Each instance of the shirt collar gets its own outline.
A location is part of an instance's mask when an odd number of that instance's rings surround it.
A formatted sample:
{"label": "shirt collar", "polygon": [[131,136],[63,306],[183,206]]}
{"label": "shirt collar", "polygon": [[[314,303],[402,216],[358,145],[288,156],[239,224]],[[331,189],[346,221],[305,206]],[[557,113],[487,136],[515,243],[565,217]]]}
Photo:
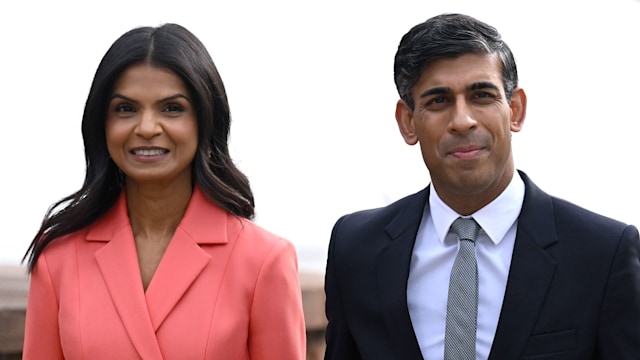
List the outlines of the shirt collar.
{"label": "shirt collar", "polygon": [[[515,172],[507,188],[495,199],[484,207],[471,215],[481,227],[491,240],[496,245],[503,239],[505,235],[518,218],[522,205],[524,199],[525,187],[523,180]],[[453,221],[461,216],[442,201],[434,187],[432,185],[429,194],[429,203],[431,217],[439,240],[443,243]]]}

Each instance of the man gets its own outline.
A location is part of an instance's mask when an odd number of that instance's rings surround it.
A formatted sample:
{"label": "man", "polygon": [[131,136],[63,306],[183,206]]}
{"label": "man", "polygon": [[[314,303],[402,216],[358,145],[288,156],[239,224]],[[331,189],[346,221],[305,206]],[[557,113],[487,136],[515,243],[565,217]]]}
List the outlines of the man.
{"label": "man", "polygon": [[458,14],[442,14],[415,26],[401,39],[395,59],[395,81],[400,97],[396,109],[397,124],[406,144],[419,144],[432,181],[427,188],[385,207],[342,216],[335,224],[329,246],[325,285],[328,325],[326,359],[456,359],[640,359],[640,241],[637,228],[599,215],[542,192],[522,171],[515,171],[510,134],[522,130],[528,98],[519,86],[515,61],[509,48],[494,28],[471,17]]}

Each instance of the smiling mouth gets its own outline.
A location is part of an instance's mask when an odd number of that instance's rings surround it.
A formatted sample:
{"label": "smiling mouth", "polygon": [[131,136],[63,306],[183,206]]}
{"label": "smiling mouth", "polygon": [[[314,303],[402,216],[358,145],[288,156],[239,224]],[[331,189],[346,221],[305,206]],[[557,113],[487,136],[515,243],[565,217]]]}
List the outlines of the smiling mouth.
{"label": "smiling mouth", "polygon": [[168,152],[168,150],[158,149],[140,149],[136,150],[131,151],[134,155],[141,156],[158,156],[164,154]]}

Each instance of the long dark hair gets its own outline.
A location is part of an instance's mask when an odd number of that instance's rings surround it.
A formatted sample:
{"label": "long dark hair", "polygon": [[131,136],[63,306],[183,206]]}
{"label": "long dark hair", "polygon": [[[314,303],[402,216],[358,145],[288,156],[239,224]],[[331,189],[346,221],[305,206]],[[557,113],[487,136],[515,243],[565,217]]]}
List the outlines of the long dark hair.
{"label": "long dark hair", "polygon": [[197,114],[198,128],[198,148],[192,168],[193,179],[209,199],[236,216],[251,219],[254,215],[254,198],[247,178],[234,164],[229,154],[228,141],[230,126],[230,112],[224,84],[210,55],[200,40],[184,27],[176,24],[165,24],[158,27],[140,27],[126,32],[111,45],[98,66],[85,106],[82,122],[82,131],[85,151],[86,175],[81,189],[55,203],[48,209],[41,226],[32,241],[23,259],[28,259],[29,272],[33,269],[40,254],[49,243],[59,237],[79,230],[91,224],[110,209],[118,199],[124,185],[123,175],[109,156],[106,144],[105,123],[109,98],[116,80],[123,71],[130,66],[142,63],[168,69],[180,76],[190,90]]}

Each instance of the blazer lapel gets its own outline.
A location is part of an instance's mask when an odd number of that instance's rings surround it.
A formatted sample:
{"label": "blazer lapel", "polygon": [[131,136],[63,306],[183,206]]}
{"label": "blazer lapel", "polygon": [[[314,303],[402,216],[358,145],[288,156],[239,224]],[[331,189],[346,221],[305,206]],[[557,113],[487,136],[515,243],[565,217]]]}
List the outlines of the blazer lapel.
{"label": "blazer lapel", "polygon": [[553,209],[550,197],[533,184],[524,173],[520,173],[525,183],[525,196],[522,209],[518,221],[518,227],[507,285],[500,316],[489,359],[514,359],[519,357],[524,349],[535,324],[546,294],[555,272],[556,262],[547,252],[546,248],[557,242]]}
{"label": "blazer lapel", "polygon": [[153,329],[146,304],[133,236],[128,220],[126,208],[126,202],[123,194],[111,211],[88,232],[87,241],[109,241],[95,253],[96,260],[114,305],[127,332],[140,357],[146,359],[162,359],[162,354]]}
{"label": "blazer lapel", "polygon": [[114,305],[129,336],[141,358],[148,359],[161,359],[162,355],[155,333],[193,283],[210,262],[211,256],[201,248],[200,244],[223,244],[228,242],[227,216],[226,212],[207,200],[198,188],[195,188],[186,212],[171,241],[146,292],[143,289],[133,235],[128,217],[124,192],[111,210],[88,231],[87,241],[103,241],[107,243],[94,254]]}
{"label": "blazer lapel", "polygon": [[382,306],[381,312],[384,318],[388,333],[401,359],[422,359],[421,351],[414,332],[409,314],[406,296],[409,271],[413,246],[426,202],[429,187],[409,198],[404,206],[399,211],[396,217],[389,223],[385,229],[390,240],[388,245],[381,251],[376,260],[379,294]]}
{"label": "blazer lapel", "polygon": [[188,234],[178,228],[157,269],[145,295],[154,331],[158,329],[166,318],[208,263],[210,258]]}
{"label": "blazer lapel", "polygon": [[200,246],[204,244],[227,244],[228,238],[227,213],[208,200],[200,190],[196,187],[184,216],[177,229],[146,291],[146,301],[154,331],[158,330],[163,322],[183,297],[197,278],[210,263],[212,257]]}

